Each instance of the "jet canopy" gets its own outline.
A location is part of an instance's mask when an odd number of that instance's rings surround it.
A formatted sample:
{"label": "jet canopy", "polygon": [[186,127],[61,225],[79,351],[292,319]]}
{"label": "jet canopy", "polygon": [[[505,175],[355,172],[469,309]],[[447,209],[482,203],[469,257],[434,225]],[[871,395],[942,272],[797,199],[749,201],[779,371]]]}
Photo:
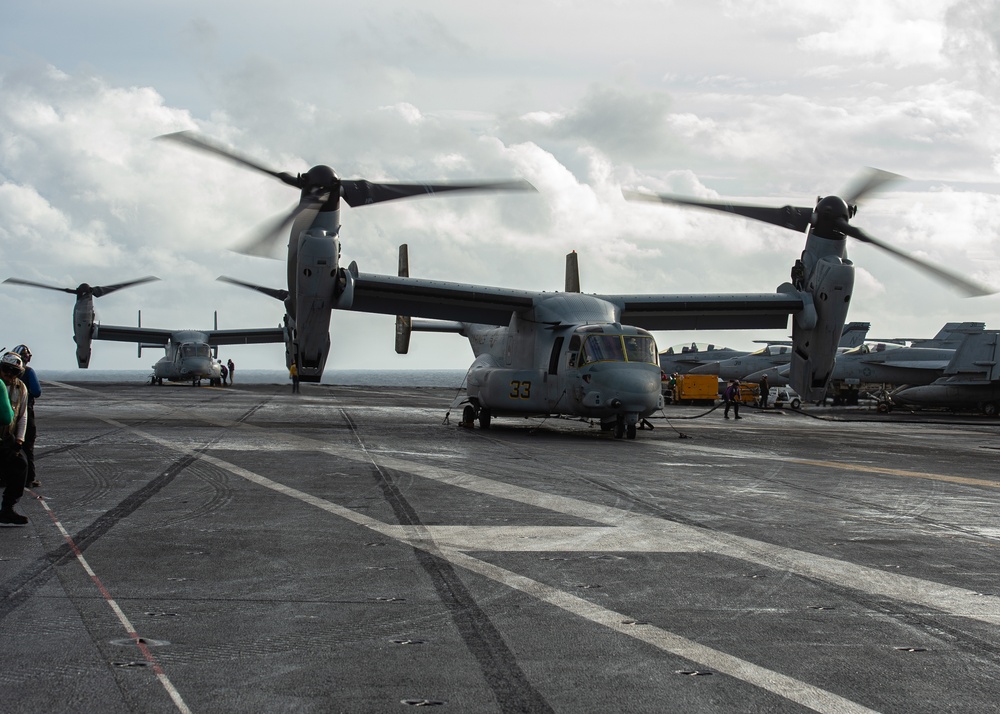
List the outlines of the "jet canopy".
{"label": "jet canopy", "polygon": [[752,353],[751,356],[755,355],[768,356],[776,356],[788,354],[792,351],[792,347],[789,345],[784,345],[770,344]]}
{"label": "jet canopy", "polygon": [[728,348],[709,343],[704,343],[692,342],[679,344],[670,347],[661,354],[668,355],[683,354],[730,349]]}
{"label": "jet canopy", "polygon": [[865,343],[844,353],[844,354],[865,355],[875,353],[879,353],[902,348],[903,345],[892,343],[883,343]]}

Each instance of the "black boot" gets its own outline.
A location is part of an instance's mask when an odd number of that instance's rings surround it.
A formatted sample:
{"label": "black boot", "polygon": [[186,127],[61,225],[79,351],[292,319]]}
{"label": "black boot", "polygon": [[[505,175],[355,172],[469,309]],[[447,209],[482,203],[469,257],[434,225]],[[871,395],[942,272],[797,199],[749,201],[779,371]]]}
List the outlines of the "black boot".
{"label": "black boot", "polygon": [[28,524],[28,518],[14,511],[13,504],[4,503],[0,509],[0,526],[22,526]]}

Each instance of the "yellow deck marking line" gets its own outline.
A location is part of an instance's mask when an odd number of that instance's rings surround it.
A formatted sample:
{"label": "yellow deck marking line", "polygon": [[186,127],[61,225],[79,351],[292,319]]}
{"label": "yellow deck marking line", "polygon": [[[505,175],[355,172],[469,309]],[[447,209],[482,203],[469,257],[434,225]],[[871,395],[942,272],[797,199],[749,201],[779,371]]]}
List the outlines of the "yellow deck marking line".
{"label": "yellow deck marking line", "polygon": [[900,476],[960,484],[965,485],[982,486],[992,488],[1000,488],[1000,481],[994,481],[983,479],[947,475],[871,466],[841,462],[794,459],[782,459],[786,462],[844,470],[859,471],[888,475]]}

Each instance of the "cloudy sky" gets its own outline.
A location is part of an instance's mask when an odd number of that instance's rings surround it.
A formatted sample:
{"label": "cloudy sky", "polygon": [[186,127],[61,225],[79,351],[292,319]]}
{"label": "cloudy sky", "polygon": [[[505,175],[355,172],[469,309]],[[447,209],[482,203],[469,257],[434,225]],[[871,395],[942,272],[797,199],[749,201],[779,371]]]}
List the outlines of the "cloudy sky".
{"label": "cloudy sky", "polygon": [[[894,245],[1000,287],[1000,5],[989,0],[700,1],[664,0],[509,0],[505,3],[288,1],[47,2],[0,4],[0,274],[63,286],[116,283],[153,273],[163,280],[96,300],[98,317],[106,323],[156,327],[209,328],[217,309],[220,327],[272,326],[282,319],[278,301],[214,281],[218,274],[284,288],[284,263],[228,251],[263,222],[297,202],[296,192],[276,181],[152,139],[164,133],[193,128],[291,174],[324,162],[346,178],[405,181],[524,177],[539,189],[538,195],[440,197],[343,210],[343,254],[364,272],[395,273],[397,244],[408,242],[413,276],[537,290],[561,290],[565,252],[579,252],[584,291],[607,293],[771,292],[786,279],[804,238],[786,230],[719,214],[624,202],[621,187],[784,205],[811,205],[817,196],[840,192],[865,165],[908,177],[864,203],[853,222]],[[871,321],[873,336],[929,336],[948,320],[978,320],[1000,329],[1000,296],[967,299],[863,244],[849,248],[859,271],[850,319]],[[415,335],[408,357],[394,354],[392,318],[334,314],[331,368],[465,368],[472,350],[455,335]],[[0,285],[0,346],[28,342],[39,370],[74,367],[70,294]],[[159,355],[124,344],[94,343],[93,369],[146,369]],[[754,339],[785,337],[785,330],[766,333],[658,333],[660,348],[694,339],[748,348]],[[244,368],[283,369],[283,347],[269,344],[223,351]]]}

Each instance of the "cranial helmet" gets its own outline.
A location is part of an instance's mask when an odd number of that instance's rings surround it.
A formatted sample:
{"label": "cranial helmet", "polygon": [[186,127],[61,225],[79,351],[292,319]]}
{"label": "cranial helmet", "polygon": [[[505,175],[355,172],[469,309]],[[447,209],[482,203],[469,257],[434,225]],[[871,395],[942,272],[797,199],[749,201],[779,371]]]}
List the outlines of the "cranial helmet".
{"label": "cranial helmet", "polygon": [[0,368],[1,368],[15,372],[19,376],[23,375],[24,370],[23,363],[19,355],[13,352],[6,352],[0,360]]}
{"label": "cranial helmet", "polygon": [[30,350],[25,344],[20,344],[11,349],[11,351],[20,356],[24,364],[28,363],[31,360],[32,354]]}

